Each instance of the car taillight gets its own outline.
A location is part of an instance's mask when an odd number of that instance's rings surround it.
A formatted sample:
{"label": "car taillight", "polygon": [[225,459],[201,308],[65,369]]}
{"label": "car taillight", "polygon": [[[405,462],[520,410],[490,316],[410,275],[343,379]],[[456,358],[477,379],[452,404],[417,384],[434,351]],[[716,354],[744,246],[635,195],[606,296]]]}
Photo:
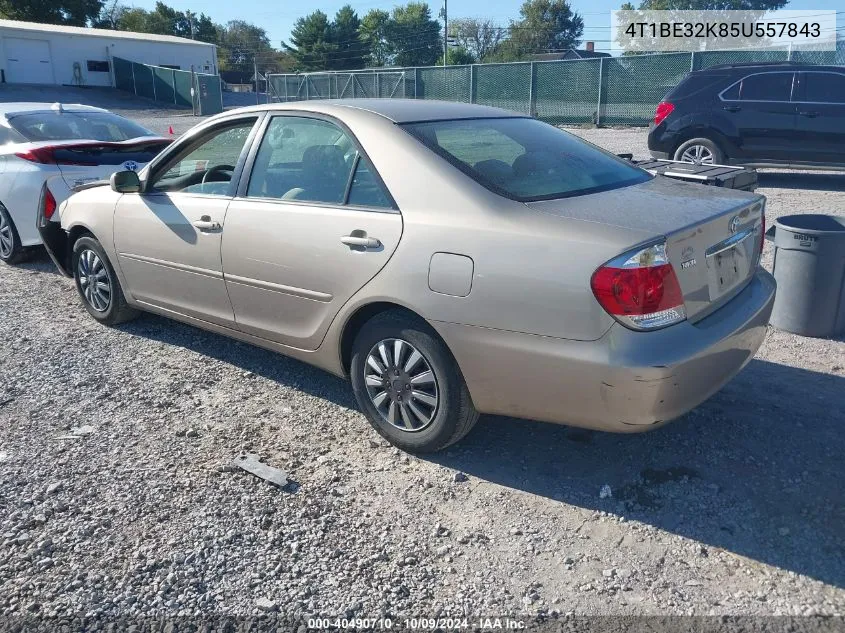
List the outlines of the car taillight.
{"label": "car taillight", "polygon": [[591,278],[591,288],[600,305],[622,325],[634,330],[651,330],[668,326],[686,319],[683,295],[675,272],[666,255],[665,243],[660,243],[621,255],[596,270]]}
{"label": "car taillight", "polygon": [[765,209],[765,205],[763,205],[761,212],[761,220],[760,231],[759,248],[758,263],[763,250],[765,241],[766,228]]}
{"label": "car taillight", "polygon": [[71,153],[76,150],[91,146],[85,144],[77,146],[47,146],[30,149],[22,152],[15,153],[15,156],[34,163],[45,164],[59,164],[85,166],[97,166],[97,162],[81,160],[76,158],[72,158],[66,155],[60,158],[55,155],[58,150],[65,150],[65,154]]}
{"label": "car taillight", "polygon": [[664,102],[659,103],[656,108],[654,119],[654,124],[658,125],[668,116],[674,111],[675,107],[671,102]]}
{"label": "car taillight", "polygon": [[45,219],[50,220],[55,212],[57,207],[57,203],[49,188],[45,186],[44,189],[44,194],[42,198],[43,202],[43,215]]}

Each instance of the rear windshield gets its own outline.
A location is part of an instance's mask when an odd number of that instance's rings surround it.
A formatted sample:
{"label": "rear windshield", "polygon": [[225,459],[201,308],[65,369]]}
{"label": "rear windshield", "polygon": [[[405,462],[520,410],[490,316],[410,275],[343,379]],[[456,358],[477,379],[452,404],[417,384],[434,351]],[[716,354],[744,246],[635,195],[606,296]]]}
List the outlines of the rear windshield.
{"label": "rear windshield", "polygon": [[9,124],[29,141],[78,140],[96,140],[110,142],[116,142],[144,136],[152,136],[152,132],[125,118],[106,112],[69,112],[44,111],[9,116]]}
{"label": "rear windshield", "polygon": [[530,118],[488,118],[469,120],[451,120],[406,124],[404,128],[423,143],[487,188],[506,197],[525,202],[575,196],[623,187],[649,180],[651,176],[646,172],[619,158],[562,130]]}

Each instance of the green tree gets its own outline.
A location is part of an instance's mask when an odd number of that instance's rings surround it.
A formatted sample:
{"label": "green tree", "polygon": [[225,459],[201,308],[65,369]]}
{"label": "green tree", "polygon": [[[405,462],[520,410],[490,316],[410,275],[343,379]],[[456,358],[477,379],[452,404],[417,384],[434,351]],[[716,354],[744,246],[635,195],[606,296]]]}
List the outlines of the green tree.
{"label": "green tree", "polygon": [[504,37],[505,32],[502,28],[495,26],[491,20],[482,20],[471,18],[462,18],[450,21],[449,26],[450,38],[454,39],[458,46],[466,51],[479,62],[484,62],[488,56],[494,52]]}
{"label": "green tree", "polygon": [[503,45],[503,51],[521,57],[532,54],[553,51],[564,51],[578,46],[583,30],[583,19],[577,12],[573,12],[567,0],[525,0],[520,10],[521,19],[511,23],[509,39]]}
{"label": "green tree", "polygon": [[325,70],[330,68],[331,59],[337,52],[337,47],[333,41],[333,30],[327,15],[319,9],[306,16],[299,18],[295,23],[291,34],[290,45],[284,45],[295,61],[298,70]]}
{"label": "green tree", "polygon": [[359,30],[360,39],[365,43],[368,54],[366,61],[366,66],[377,67],[385,66],[388,62],[390,57],[390,45],[387,38],[388,25],[390,21],[390,15],[387,11],[379,9],[372,9],[362,18]]}
{"label": "green tree", "polygon": [[218,25],[218,59],[219,67],[223,70],[236,70],[252,72],[256,62],[262,68],[262,64],[273,62],[278,58],[278,52],[270,45],[270,41],[265,30],[253,24],[240,20],[229,21],[225,26]]}
{"label": "green tree", "polygon": [[386,38],[393,63],[399,66],[427,66],[435,63],[442,50],[442,41],[439,22],[431,18],[431,10],[426,2],[410,2],[406,5],[394,7],[390,21],[387,23]]}
{"label": "green tree", "polygon": [[64,24],[80,26],[85,26],[97,20],[103,8],[104,0],[0,0],[0,17],[9,19],[52,24]]}
{"label": "green tree", "polygon": [[[476,59],[472,53],[465,48],[459,46],[448,48],[447,65],[464,65],[476,63]],[[442,54],[435,64],[439,65],[443,65],[443,57]]]}
{"label": "green tree", "polygon": [[360,69],[364,67],[369,54],[366,41],[361,38],[360,33],[361,21],[353,8],[349,4],[339,9],[331,26],[332,43],[336,46],[336,52],[332,54],[330,68],[339,70]]}

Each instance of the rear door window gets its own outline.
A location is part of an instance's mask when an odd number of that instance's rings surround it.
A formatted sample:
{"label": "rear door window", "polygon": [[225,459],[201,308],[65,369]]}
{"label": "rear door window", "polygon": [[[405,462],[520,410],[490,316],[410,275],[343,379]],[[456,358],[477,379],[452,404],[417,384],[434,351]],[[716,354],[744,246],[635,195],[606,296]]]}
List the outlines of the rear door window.
{"label": "rear door window", "polygon": [[651,179],[647,172],[577,137],[552,126],[530,118],[507,118],[464,119],[405,124],[403,128],[432,150],[485,187],[503,196],[524,202],[574,196],[628,186]]}
{"label": "rear door window", "polygon": [[804,76],[805,86],[804,101],[814,103],[826,103],[845,104],[845,74],[812,72],[807,72]]}
{"label": "rear door window", "polygon": [[747,76],[741,81],[740,92],[740,101],[790,102],[791,97],[794,73],[764,73]]}
{"label": "rear door window", "polygon": [[247,196],[340,205],[346,204],[365,207],[392,208],[392,204],[372,166],[346,132],[333,122],[321,119],[293,116],[278,116],[271,119],[257,154],[247,190]]}

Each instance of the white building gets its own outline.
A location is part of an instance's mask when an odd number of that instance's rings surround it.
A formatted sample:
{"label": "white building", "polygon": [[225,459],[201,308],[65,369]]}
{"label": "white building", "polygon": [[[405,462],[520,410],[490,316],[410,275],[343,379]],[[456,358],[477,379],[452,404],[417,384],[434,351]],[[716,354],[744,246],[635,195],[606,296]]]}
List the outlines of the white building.
{"label": "white building", "polygon": [[216,45],[178,37],[58,25],[53,25],[6,20],[0,20],[0,78],[9,83],[109,86],[113,85],[112,57],[117,57],[140,63],[190,71],[192,65],[197,72],[217,74]]}

